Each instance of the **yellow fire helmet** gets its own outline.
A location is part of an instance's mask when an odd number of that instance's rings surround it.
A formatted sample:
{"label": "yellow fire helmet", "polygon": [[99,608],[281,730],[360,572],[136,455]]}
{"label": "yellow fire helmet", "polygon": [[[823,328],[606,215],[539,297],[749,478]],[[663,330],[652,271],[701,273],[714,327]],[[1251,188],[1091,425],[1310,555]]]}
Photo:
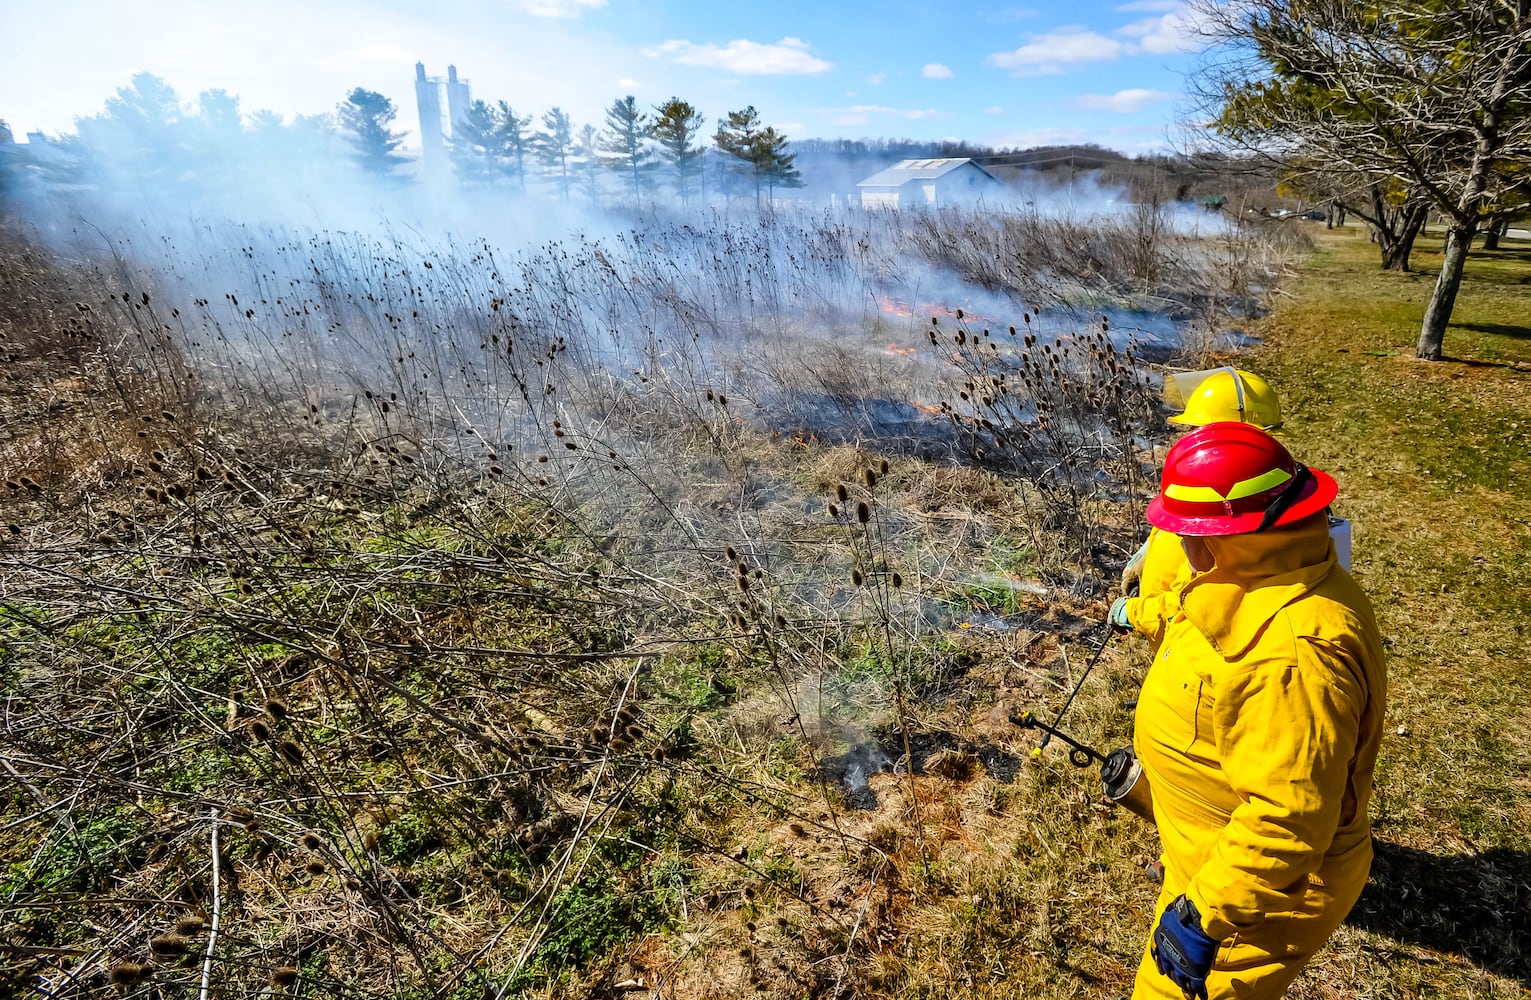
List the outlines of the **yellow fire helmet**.
{"label": "yellow fire helmet", "polygon": [[1169,422],[1192,427],[1198,427],[1217,422],[1233,421],[1251,424],[1267,430],[1278,428],[1282,422],[1280,403],[1275,391],[1262,377],[1250,372],[1229,367],[1175,374],[1165,378],[1164,397],[1167,403],[1183,411],[1168,418]]}

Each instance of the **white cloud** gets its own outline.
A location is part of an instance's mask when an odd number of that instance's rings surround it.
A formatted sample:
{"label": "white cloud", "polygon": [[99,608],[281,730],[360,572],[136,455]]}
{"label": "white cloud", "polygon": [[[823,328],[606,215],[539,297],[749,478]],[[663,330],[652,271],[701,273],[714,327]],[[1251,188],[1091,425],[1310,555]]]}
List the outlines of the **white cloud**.
{"label": "white cloud", "polygon": [[902,109],[877,105],[855,105],[850,107],[825,109],[834,124],[843,126],[860,125],[866,124],[873,117],[888,117],[911,121],[924,120],[939,117],[941,113],[934,109]]}
{"label": "white cloud", "polygon": [[990,116],[997,116],[1003,114],[1005,109],[1001,106],[996,105],[983,109],[983,114]]}
{"label": "white cloud", "polygon": [[881,86],[886,80],[888,75],[885,71],[871,74],[867,78],[867,82],[872,85],[877,86]]}
{"label": "white cloud", "polygon": [[764,44],[742,39],[732,40],[722,47],[712,43],[698,44],[687,40],[673,39],[643,49],[643,54],[652,58],[668,56],[678,64],[723,70],[741,75],[813,75],[829,71],[833,64],[810,55],[808,44],[797,38],[787,37],[774,44]]}
{"label": "white cloud", "polygon": [[1133,0],[1113,7],[1113,11],[1126,13],[1141,12],[1164,12],[1176,10],[1183,5],[1182,0]]}
{"label": "white cloud", "polygon": [[1032,41],[1012,51],[994,53],[987,57],[986,63],[1011,70],[1011,76],[1034,76],[1061,72],[1065,64],[1116,60],[1126,49],[1124,43],[1078,26],[1068,26],[1034,37]]}
{"label": "white cloud", "polygon": [[1200,35],[1201,26],[1197,17],[1182,3],[1176,3],[1173,10],[1159,16],[1146,18],[1129,24],[1118,30],[1118,34],[1137,39],[1131,50],[1161,55],[1199,51],[1206,46]]}
{"label": "white cloud", "polygon": [[1075,105],[1079,110],[1094,111],[1102,111],[1121,114],[1132,114],[1152,105],[1172,100],[1173,95],[1167,92],[1139,88],[1123,89],[1112,95],[1082,95],[1074,101]]}
{"label": "white cloud", "polygon": [[940,63],[928,63],[923,67],[921,77],[928,79],[951,79],[954,75],[953,71],[945,65]]}
{"label": "white cloud", "polygon": [[586,9],[593,9],[605,7],[607,0],[521,0],[520,5],[524,11],[536,17],[557,18],[576,18]]}
{"label": "white cloud", "polygon": [[618,88],[627,91],[631,91],[641,89],[641,85],[639,81],[629,78],[623,78],[618,80],[617,84]]}

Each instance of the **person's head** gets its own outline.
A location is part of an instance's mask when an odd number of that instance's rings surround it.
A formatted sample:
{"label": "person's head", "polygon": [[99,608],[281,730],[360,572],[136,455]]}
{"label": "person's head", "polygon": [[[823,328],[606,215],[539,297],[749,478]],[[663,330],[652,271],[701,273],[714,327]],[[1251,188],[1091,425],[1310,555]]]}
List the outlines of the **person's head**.
{"label": "person's head", "polygon": [[[1149,503],[1146,516],[1152,525],[1187,539],[1218,538],[1291,528],[1321,514],[1337,495],[1337,484],[1327,473],[1299,464],[1279,441],[1254,425],[1230,421],[1210,424],[1192,431],[1171,447],[1163,469],[1160,494]],[[1203,548],[1188,542],[1187,553],[1196,569],[1196,556]]]}
{"label": "person's head", "polygon": [[1254,373],[1225,366],[1205,373],[1191,373],[1169,377],[1166,382],[1166,399],[1183,411],[1169,417],[1169,422],[1191,428],[1229,421],[1252,424],[1268,431],[1278,428],[1283,420],[1278,396],[1267,381]]}

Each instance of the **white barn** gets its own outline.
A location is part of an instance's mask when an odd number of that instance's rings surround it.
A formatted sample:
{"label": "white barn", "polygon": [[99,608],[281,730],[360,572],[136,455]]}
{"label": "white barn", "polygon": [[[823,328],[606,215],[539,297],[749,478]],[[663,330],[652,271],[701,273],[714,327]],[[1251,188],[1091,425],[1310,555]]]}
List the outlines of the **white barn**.
{"label": "white barn", "polygon": [[906,159],[857,183],[862,209],[969,204],[997,191],[1003,184],[999,180],[970,158]]}

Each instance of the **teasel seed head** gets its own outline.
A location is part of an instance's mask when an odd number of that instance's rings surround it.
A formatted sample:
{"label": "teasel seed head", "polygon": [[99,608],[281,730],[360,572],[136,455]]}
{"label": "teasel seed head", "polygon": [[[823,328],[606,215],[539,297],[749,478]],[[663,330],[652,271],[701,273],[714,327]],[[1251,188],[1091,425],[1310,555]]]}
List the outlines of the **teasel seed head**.
{"label": "teasel seed head", "polygon": [[266,699],[264,706],[265,710],[271,717],[277,721],[282,721],[288,716],[289,712],[288,706],[282,700],[275,698]]}
{"label": "teasel seed head", "polygon": [[901,588],[903,584],[903,579],[901,574],[897,572],[893,572],[891,575],[891,583],[894,588],[897,589]]}
{"label": "teasel seed head", "polygon": [[162,934],[150,939],[148,943],[150,951],[155,957],[164,958],[178,956],[186,953],[190,942],[183,936],[176,934]]}
{"label": "teasel seed head", "polygon": [[858,521],[863,524],[869,523],[871,515],[870,507],[866,501],[858,501],[856,512]]}
{"label": "teasel seed head", "polygon": [[848,502],[848,489],[843,483],[836,486],[836,496],[839,501],[844,502]]}
{"label": "teasel seed head", "polygon": [[270,981],[273,986],[284,987],[290,987],[297,983],[299,976],[299,970],[291,966],[281,966],[271,971]]}
{"label": "teasel seed head", "polygon": [[302,748],[294,740],[283,740],[278,747],[278,752],[289,764],[298,765],[302,763],[304,756]]}
{"label": "teasel seed head", "polygon": [[828,512],[830,517],[834,518],[838,518],[840,514],[840,508],[835,504],[831,502],[828,506]]}
{"label": "teasel seed head", "polygon": [[136,985],[149,976],[151,970],[146,966],[137,962],[125,961],[117,964],[109,971],[109,981],[120,988],[129,988]]}
{"label": "teasel seed head", "polygon": [[326,866],[322,860],[316,858],[308,861],[305,866],[306,871],[313,877],[318,877],[324,875],[327,870]]}
{"label": "teasel seed head", "polygon": [[256,739],[262,741],[269,740],[272,734],[270,727],[262,720],[257,718],[251,720],[248,725],[248,729],[251,735]]}
{"label": "teasel seed head", "polygon": [[864,581],[863,575],[859,569],[853,569],[851,573],[851,580],[854,587],[861,587]]}
{"label": "teasel seed head", "polygon": [[192,915],[183,917],[176,922],[175,933],[184,936],[190,936],[201,932],[206,927],[206,921],[200,916]]}
{"label": "teasel seed head", "polygon": [[322,845],[322,839],[315,833],[310,831],[304,833],[301,838],[301,842],[304,848],[311,851],[317,851]]}

